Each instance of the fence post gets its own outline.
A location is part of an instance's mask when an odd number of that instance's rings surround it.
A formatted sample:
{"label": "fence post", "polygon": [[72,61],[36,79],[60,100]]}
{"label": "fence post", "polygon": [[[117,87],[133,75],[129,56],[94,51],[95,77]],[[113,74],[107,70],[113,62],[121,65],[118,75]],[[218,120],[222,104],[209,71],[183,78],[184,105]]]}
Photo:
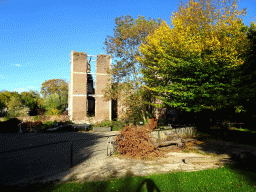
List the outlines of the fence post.
{"label": "fence post", "polygon": [[73,139],[71,142],[71,149],[70,162],[70,168],[74,167],[73,166],[73,161],[72,163],[73,155]]}

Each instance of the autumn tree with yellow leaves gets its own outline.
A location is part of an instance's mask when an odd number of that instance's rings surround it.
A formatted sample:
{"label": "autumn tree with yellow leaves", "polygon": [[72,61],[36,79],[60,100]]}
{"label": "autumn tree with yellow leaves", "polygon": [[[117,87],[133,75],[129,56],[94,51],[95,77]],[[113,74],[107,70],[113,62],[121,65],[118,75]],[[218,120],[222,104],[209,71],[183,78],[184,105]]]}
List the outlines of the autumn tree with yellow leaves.
{"label": "autumn tree with yellow leaves", "polygon": [[237,93],[236,81],[237,69],[246,62],[243,56],[250,47],[250,42],[242,29],[244,25],[241,18],[238,17],[246,14],[246,10],[238,11],[236,1],[233,2],[231,6],[226,6],[226,0],[222,1],[221,8],[217,10],[210,0],[205,1],[201,0],[197,2],[192,0],[185,6],[180,6],[178,12],[175,12],[171,18],[173,29],[163,21],[159,28],[152,34],[148,36],[145,43],[142,43],[139,49],[142,55],[137,57],[138,61],[144,64],[144,68],[140,71],[143,73],[145,83],[143,86],[154,93],[154,97],[161,99],[164,105],[159,105],[151,104],[160,107],[166,105],[176,108],[182,111],[193,112],[207,111],[211,112],[221,109],[236,106],[239,111],[242,110],[242,106],[237,106]]}

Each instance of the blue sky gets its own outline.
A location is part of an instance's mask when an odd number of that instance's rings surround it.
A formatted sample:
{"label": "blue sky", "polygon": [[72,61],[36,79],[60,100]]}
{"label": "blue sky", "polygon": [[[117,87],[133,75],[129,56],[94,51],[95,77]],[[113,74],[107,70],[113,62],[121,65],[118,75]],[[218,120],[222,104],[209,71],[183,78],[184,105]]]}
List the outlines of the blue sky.
{"label": "blue sky", "polygon": [[[150,16],[153,19],[161,18],[171,25],[171,18],[173,11],[178,11],[179,0],[110,0],[106,1],[102,0],[46,0],[42,1],[30,0],[0,0],[0,51],[1,55],[0,64],[0,90],[16,91],[19,92],[31,90],[36,90],[40,92],[41,84],[47,80],[54,79],[64,79],[70,82],[70,59],[71,49],[80,52],[86,52],[88,55],[107,54],[103,49],[105,39],[107,35],[114,36],[113,30],[115,26],[115,18],[122,16],[129,15],[136,20],[139,15],[144,16],[147,20]],[[243,17],[246,25],[250,26],[250,21],[255,20],[254,15],[256,11],[256,0],[240,0],[238,4],[239,11],[243,8],[247,7],[247,15]],[[95,73],[95,61],[92,64],[92,73]]]}

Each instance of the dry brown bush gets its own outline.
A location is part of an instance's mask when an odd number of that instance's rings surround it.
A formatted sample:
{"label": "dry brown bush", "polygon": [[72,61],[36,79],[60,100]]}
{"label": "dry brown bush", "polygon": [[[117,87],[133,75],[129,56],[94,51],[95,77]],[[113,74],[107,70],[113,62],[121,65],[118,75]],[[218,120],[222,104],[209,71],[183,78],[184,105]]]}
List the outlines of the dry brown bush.
{"label": "dry brown bush", "polygon": [[163,154],[157,147],[153,145],[153,142],[150,137],[150,134],[155,127],[155,123],[150,123],[143,127],[135,126],[127,126],[127,124],[123,130],[121,130],[121,134],[116,136],[115,140],[116,146],[116,150],[121,154],[126,157],[134,158],[139,159],[145,159],[159,157],[163,155]]}

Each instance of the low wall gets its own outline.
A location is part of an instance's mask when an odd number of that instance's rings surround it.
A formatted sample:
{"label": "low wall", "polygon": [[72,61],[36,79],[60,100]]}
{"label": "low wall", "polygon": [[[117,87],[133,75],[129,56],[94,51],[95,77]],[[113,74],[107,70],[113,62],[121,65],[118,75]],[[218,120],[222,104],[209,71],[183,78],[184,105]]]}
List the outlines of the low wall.
{"label": "low wall", "polygon": [[[49,121],[55,121],[53,120],[60,121],[67,121],[71,118],[67,115],[61,115],[57,116],[58,115],[54,116],[46,116],[42,119],[41,120],[42,122]],[[35,116],[30,116],[26,117],[16,117],[22,121],[30,121],[34,122],[35,120],[34,121]],[[2,121],[3,117],[2,118],[1,116],[0,121]]]}
{"label": "low wall", "polygon": [[[56,116],[52,115],[54,116],[46,116],[42,119],[41,120],[42,122],[49,121],[55,121],[53,120],[60,121],[68,121],[70,120],[70,116],[68,115],[54,115]],[[73,120],[72,122],[76,124],[81,124],[88,123],[92,124],[93,123],[100,122],[103,120],[98,120],[94,118],[96,117],[86,117],[85,120]],[[27,117],[16,117],[19,119],[23,121],[30,121],[34,122],[35,120],[33,119],[37,116],[29,116]],[[0,117],[0,121],[2,121],[3,117]]]}
{"label": "low wall", "polygon": [[195,136],[196,132],[196,128],[194,127],[186,127],[182,128],[178,128],[167,130],[152,131],[151,134],[151,138],[152,138],[154,142],[158,139],[161,140],[167,140],[169,136],[170,137],[176,136],[185,137],[183,136],[190,137],[191,137]]}

